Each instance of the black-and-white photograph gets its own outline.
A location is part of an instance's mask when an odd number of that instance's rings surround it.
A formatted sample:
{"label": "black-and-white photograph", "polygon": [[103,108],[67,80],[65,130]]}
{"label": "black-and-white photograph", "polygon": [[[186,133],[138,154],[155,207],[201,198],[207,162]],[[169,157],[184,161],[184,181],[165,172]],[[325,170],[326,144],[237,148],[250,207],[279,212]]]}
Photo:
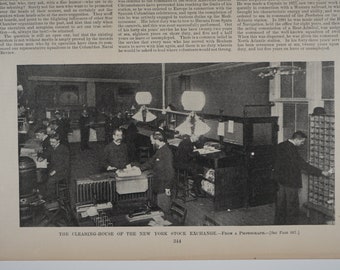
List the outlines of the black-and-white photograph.
{"label": "black-and-white photograph", "polygon": [[335,224],[334,159],[335,146],[334,91],[334,61],[313,61],[309,62],[261,62],[110,64],[36,65],[17,65],[19,194],[20,227],[67,227],[182,226],[234,226]]}

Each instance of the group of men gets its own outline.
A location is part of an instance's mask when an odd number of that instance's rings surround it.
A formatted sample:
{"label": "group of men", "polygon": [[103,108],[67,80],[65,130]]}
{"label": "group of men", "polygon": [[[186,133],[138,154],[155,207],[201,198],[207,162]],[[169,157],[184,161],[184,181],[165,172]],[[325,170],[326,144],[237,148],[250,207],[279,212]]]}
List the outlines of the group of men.
{"label": "group of men", "polygon": [[[132,160],[136,159],[136,152],[135,143],[137,131],[137,127],[132,119],[123,119],[122,113],[118,112],[115,116],[111,111],[108,115],[105,115],[105,123],[104,127],[105,131],[105,143],[107,144],[111,143],[113,138],[112,135],[115,130],[126,124],[126,129],[124,130],[125,136],[125,140],[127,143],[129,156]],[[87,110],[84,109],[79,120],[80,134],[80,147],[82,151],[84,150],[91,149],[89,145],[90,128],[93,124],[90,116]]]}
{"label": "group of men", "polygon": [[57,194],[58,184],[63,183],[68,183],[70,176],[70,155],[68,137],[68,133],[70,128],[70,124],[67,118],[63,117],[59,111],[55,111],[55,120],[50,121],[47,119],[43,119],[41,125],[36,128],[35,133],[36,139],[41,142],[41,148],[38,154],[38,161],[47,160],[48,166],[47,170],[48,172],[48,178],[42,187],[40,187],[45,199],[49,201],[53,201],[57,199]]}
{"label": "group of men", "polygon": [[[276,198],[275,225],[299,224],[299,191],[302,186],[301,170],[313,175],[329,177],[333,172],[332,170],[327,171],[323,171],[307,163],[300,155],[298,151],[298,147],[304,144],[307,136],[302,131],[298,131],[293,134],[291,138],[277,145],[275,162],[274,167],[274,180],[279,184]],[[144,163],[140,165],[141,170],[153,169],[152,191],[157,201],[157,205],[166,213],[169,212],[172,192],[175,182],[175,168],[182,169],[186,169],[192,175],[194,180],[193,191],[194,195],[199,196],[201,192],[201,176],[202,170],[194,161],[196,155],[194,148],[198,138],[194,136],[185,135],[178,148],[174,157],[163,132],[160,130],[154,132],[150,137],[150,141],[156,151],[154,155]],[[36,136],[41,142],[42,150],[39,154],[39,158],[46,158],[49,163],[49,178],[47,184],[47,193],[49,198],[55,198],[56,188],[56,184],[69,178],[70,168],[70,157],[69,148],[66,143],[62,141],[61,135],[57,133],[49,135],[47,133],[46,128],[41,128],[36,131]],[[122,169],[135,160],[130,157],[128,144],[123,139],[123,130],[120,128],[115,128],[112,132],[112,142],[106,145],[104,152],[103,165],[107,171]]]}
{"label": "group of men", "polygon": [[[151,143],[154,147],[156,151],[152,157],[140,166],[141,170],[152,169],[153,172],[152,189],[153,194],[156,199],[157,204],[166,214],[169,212],[171,200],[171,191],[174,185],[175,173],[173,165],[173,155],[169,145],[165,142],[165,138],[161,132],[157,131],[150,136]],[[103,164],[107,171],[112,171],[125,168],[131,161],[129,157],[127,144],[123,140],[123,130],[117,127],[113,132],[113,141],[104,148],[104,155]]]}

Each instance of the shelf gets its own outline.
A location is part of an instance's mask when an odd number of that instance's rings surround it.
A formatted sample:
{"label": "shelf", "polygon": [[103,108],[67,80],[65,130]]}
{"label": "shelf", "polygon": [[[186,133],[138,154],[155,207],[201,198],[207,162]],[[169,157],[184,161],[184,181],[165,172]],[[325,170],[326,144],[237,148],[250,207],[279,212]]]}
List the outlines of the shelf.
{"label": "shelf", "polygon": [[[330,168],[334,168],[335,139],[334,132],[335,120],[333,115],[310,115],[309,128],[309,136],[310,140],[309,145],[309,156],[310,164],[324,170],[329,170]],[[328,216],[334,216],[335,193],[334,195],[335,178],[334,175],[330,177],[316,177],[310,175],[308,185],[308,207],[312,208]]]}
{"label": "shelf", "polygon": [[306,203],[306,205],[307,209],[312,209],[321,213],[329,217],[334,218],[334,210],[332,210],[326,209],[318,205],[316,205],[310,202]]}

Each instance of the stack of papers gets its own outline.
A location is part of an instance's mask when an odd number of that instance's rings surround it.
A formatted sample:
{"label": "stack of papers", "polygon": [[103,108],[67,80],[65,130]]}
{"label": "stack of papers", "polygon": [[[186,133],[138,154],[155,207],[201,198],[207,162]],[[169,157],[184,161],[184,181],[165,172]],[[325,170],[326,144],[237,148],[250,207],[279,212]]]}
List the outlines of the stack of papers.
{"label": "stack of papers", "polygon": [[141,171],[139,167],[133,166],[133,167],[127,168],[121,170],[117,170],[116,173],[118,177],[124,177],[139,176],[141,175]]}
{"label": "stack of papers", "polygon": [[212,153],[218,152],[222,151],[217,149],[211,148],[207,148],[209,149],[203,148],[198,148],[200,149],[195,149],[194,151],[199,153],[201,155],[211,154]]}

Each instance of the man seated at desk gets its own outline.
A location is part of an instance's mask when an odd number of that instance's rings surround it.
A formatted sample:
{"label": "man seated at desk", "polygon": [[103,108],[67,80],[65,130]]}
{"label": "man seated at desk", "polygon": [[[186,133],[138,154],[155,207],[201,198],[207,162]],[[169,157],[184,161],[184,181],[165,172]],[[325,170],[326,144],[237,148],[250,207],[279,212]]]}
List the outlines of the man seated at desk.
{"label": "man seated at desk", "polygon": [[47,182],[47,199],[53,200],[57,198],[57,185],[61,182],[65,182],[69,181],[70,171],[70,155],[68,147],[62,144],[58,133],[50,137],[50,143],[52,147],[51,156],[49,167],[49,178]]}
{"label": "man seated at desk", "polygon": [[113,141],[104,148],[104,155],[103,162],[104,168],[108,171],[116,170],[125,168],[128,163],[129,165],[128,151],[126,143],[123,142],[123,133],[122,129],[116,127],[113,131]]}
{"label": "man seated at desk", "polygon": [[35,131],[35,135],[38,141],[39,140],[41,143],[41,151],[38,152],[38,161],[40,161],[46,158],[49,163],[50,159],[51,152],[53,149],[50,143],[50,138],[47,134],[47,132],[46,128],[41,128],[43,127],[39,128]]}
{"label": "man seated at desk", "polygon": [[151,143],[156,149],[156,153],[146,162],[141,166],[141,170],[152,169],[153,173],[152,185],[152,191],[156,196],[157,204],[163,211],[165,215],[169,214],[171,202],[171,190],[173,186],[174,178],[175,174],[173,166],[173,156],[171,151],[163,136],[159,131],[155,131],[150,137]]}
{"label": "man seated at desk", "polygon": [[184,169],[188,170],[190,174],[192,174],[194,182],[193,184],[192,191],[193,195],[198,196],[203,196],[201,189],[201,183],[202,177],[198,174],[203,173],[203,169],[195,162],[195,157],[199,155],[199,153],[194,151],[195,147],[195,143],[197,143],[199,138],[195,135],[184,135],[182,140],[178,146],[176,154],[175,163],[175,168],[180,169]]}

